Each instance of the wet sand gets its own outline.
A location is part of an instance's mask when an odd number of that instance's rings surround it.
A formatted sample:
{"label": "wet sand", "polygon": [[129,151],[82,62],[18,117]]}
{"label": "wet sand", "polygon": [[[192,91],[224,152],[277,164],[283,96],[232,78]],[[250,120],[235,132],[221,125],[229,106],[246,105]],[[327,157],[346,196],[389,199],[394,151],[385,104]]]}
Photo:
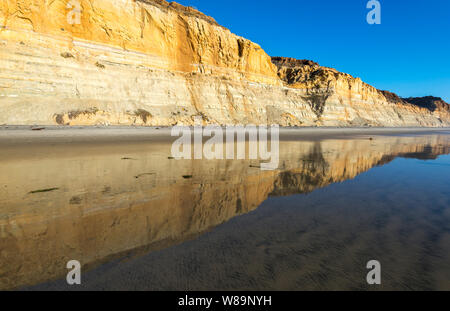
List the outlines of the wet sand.
{"label": "wet sand", "polygon": [[[171,136],[171,127],[130,127],[126,126],[122,127],[117,126],[103,127],[70,127],[48,126],[0,126],[0,146],[5,146],[9,144],[18,144],[25,143],[29,144],[50,142],[49,143],[65,142],[76,143],[103,143],[112,142],[116,143],[127,142],[141,142],[170,141],[176,139]],[[306,128],[280,128],[280,140],[316,140],[340,138],[352,138],[367,135],[392,135],[415,134],[429,134],[450,133],[450,128],[333,128],[304,127]]]}
{"label": "wet sand", "polygon": [[[298,209],[298,204],[315,207],[316,201],[297,198],[290,203],[276,198],[287,196],[310,194],[357,177],[373,168],[387,164],[398,158],[434,159],[449,152],[449,129],[282,129],[280,147],[280,168],[276,171],[263,172],[250,161],[220,160],[198,161],[170,159],[171,139],[169,129],[143,128],[47,128],[34,131],[27,127],[0,130],[0,264],[0,289],[11,289],[37,285],[34,289],[68,289],[64,279],[66,261],[74,259],[82,261],[86,289],[301,289],[308,279],[319,288],[348,288],[338,274],[326,279],[321,268],[323,258],[334,257],[333,247],[339,247],[338,254],[351,258],[344,244],[355,239],[355,245],[365,244],[364,239],[353,233],[365,229],[368,237],[378,234],[380,223],[393,205],[384,204],[385,193],[393,187],[380,188],[373,196],[370,206],[364,201],[373,184],[355,192],[346,188],[332,198],[322,200],[324,218]],[[441,207],[443,215],[430,215],[426,204],[422,204],[424,236],[420,256],[398,243],[398,254],[406,254],[403,263],[414,264],[417,257],[428,265],[428,243],[440,241],[445,245],[446,235],[438,230],[442,217],[449,215],[447,189],[436,188],[441,192],[425,192],[433,210]],[[410,224],[420,223],[422,217],[407,211],[421,198],[405,195],[395,197],[395,193],[391,194],[398,201],[409,198],[395,216],[397,232],[381,231],[388,243],[397,236],[407,239]],[[423,288],[449,288],[440,271],[446,271],[448,248],[441,246],[440,260],[425,269],[421,283],[410,281]],[[372,216],[365,225],[347,233],[346,226],[328,227],[323,224],[352,222],[369,210]],[[346,209],[348,195],[361,192],[361,213]],[[400,287],[408,286],[401,278],[408,278],[409,270],[402,274],[392,271],[392,277]],[[259,209],[268,201],[270,216],[260,223]],[[210,232],[223,232],[205,246],[205,238],[210,239]],[[334,209],[333,202],[341,198],[342,213]],[[413,221],[404,224],[401,218],[406,212]],[[344,236],[329,234],[322,230],[341,231]],[[304,233],[314,238],[300,242]],[[435,174],[446,173],[437,165]],[[386,206],[380,216],[377,206]],[[215,263],[208,262],[212,255]],[[398,191],[410,191],[407,187]],[[289,281],[297,273],[297,279]]]}

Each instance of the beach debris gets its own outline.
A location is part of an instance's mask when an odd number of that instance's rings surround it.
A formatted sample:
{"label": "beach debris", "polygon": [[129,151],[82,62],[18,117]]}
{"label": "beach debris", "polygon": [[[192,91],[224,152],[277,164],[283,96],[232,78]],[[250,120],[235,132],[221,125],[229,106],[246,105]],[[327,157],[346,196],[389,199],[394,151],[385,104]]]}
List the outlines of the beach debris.
{"label": "beach debris", "polygon": [[142,173],[144,174],[140,174],[134,177],[136,178],[137,179],[138,179],[142,177],[147,176],[156,175],[156,173]]}
{"label": "beach debris", "polygon": [[46,189],[42,189],[31,191],[30,190],[29,194],[33,194],[42,193],[51,192],[57,190],[59,190],[59,188],[48,188]]}
{"label": "beach debris", "polygon": [[102,192],[103,194],[107,194],[111,192],[111,187],[109,186],[105,186]]}
{"label": "beach debris", "polygon": [[72,205],[77,205],[81,204],[82,200],[83,199],[77,196],[73,196],[70,200],[69,203]]}
{"label": "beach debris", "polygon": [[193,178],[193,175],[183,175],[182,177],[185,179],[189,179]]}

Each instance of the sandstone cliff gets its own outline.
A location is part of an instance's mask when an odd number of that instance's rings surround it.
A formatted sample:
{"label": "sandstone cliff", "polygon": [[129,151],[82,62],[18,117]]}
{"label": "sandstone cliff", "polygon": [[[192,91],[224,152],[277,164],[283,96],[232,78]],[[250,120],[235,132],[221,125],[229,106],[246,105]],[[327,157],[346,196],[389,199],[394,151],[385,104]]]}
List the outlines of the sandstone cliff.
{"label": "sandstone cliff", "polygon": [[406,101],[420,107],[427,109],[437,116],[442,120],[447,120],[450,113],[450,105],[440,98],[431,96],[424,97],[413,97],[402,99]]}
{"label": "sandstone cliff", "polygon": [[450,124],[449,112],[437,112],[401,102],[393,102],[381,92],[357,79],[311,62],[274,59],[275,66],[270,57],[256,44],[234,34],[197,10],[161,0],[79,0],[81,11],[79,24],[70,24],[67,18],[72,9],[66,7],[69,0],[3,0],[0,6],[0,124],[35,124],[86,125],[107,124],[130,125],[171,125],[179,123],[192,124],[195,116],[201,116],[205,123],[233,124],[242,123],[268,124],[275,123],[285,126],[359,126],[363,125],[384,126],[446,126]]}
{"label": "sandstone cliff", "polygon": [[[348,125],[397,126],[411,125],[434,126],[445,126],[449,124],[450,118],[450,106],[440,99],[435,99],[439,104],[420,105],[421,99],[403,99],[391,92],[379,90],[348,74],[342,73],[334,69],[321,66],[313,61],[279,57],[273,57],[272,62],[278,66],[278,75],[284,82],[286,86],[300,90],[304,93],[302,97],[310,106],[317,116],[317,122],[326,125]],[[429,109],[432,105],[436,109]]]}

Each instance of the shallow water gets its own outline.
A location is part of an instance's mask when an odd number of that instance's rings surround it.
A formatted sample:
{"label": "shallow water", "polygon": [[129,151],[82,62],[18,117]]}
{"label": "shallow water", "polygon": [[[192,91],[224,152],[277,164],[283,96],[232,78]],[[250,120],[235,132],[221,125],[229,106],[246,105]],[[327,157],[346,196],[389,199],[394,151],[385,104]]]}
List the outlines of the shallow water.
{"label": "shallow water", "polygon": [[[262,172],[253,161],[195,161],[170,159],[170,144],[162,142],[85,144],[79,143],[48,143],[35,146],[11,146],[0,150],[0,288],[58,289],[191,290],[265,290],[450,289],[450,134],[440,134],[388,136],[378,135],[343,138],[294,141],[282,141],[280,145],[280,170]],[[82,286],[69,287],[65,280],[67,262],[74,259],[83,263]],[[366,263],[377,259],[382,265],[382,286],[369,286],[366,281]]]}

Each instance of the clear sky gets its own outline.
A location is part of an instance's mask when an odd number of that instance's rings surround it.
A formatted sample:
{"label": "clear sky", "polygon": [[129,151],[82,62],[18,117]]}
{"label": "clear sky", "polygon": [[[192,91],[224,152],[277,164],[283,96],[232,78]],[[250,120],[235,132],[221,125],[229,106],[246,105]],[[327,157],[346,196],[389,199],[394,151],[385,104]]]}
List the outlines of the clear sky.
{"label": "clear sky", "polygon": [[442,98],[450,104],[450,0],[378,0],[381,4],[381,25],[369,25],[365,19],[370,10],[366,8],[368,0],[204,0],[177,0],[181,4],[195,7],[204,13],[215,18],[218,23],[228,28],[234,33],[256,42],[271,56],[283,56],[313,60],[325,66],[334,68],[353,75],[378,88],[392,91],[404,97],[434,95]]}

